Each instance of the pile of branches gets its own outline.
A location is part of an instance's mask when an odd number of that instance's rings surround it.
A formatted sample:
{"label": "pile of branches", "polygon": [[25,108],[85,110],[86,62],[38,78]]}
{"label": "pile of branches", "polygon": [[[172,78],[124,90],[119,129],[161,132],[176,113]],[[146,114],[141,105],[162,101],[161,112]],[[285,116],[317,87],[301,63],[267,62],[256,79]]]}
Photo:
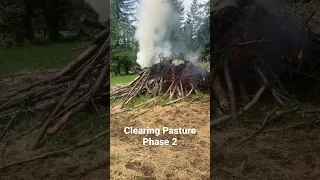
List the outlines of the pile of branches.
{"label": "pile of branches", "polygon": [[200,67],[196,66],[189,61],[183,58],[170,59],[164,60],[159,63],[155,64],[150,67],[144,68],[140,73],[131,83],[124,87],[117,89],[111,93],[111,102],[119,98],[123,98],[121,107],[130,102],[134,97],[145,94],[148,94],[154,97],[165,97],[167,96],[171,99],[175,99],[174,102],[181,100],[187,97],[194,92],[198,94],[201,91],[208,88],[209,83],[208,78],[208,74],[205,69]]}
{"label": "pile of branches", "polygon": [[10,117],[13,117],[7,124],[1,135],[0,139],[4,137],[7,132],[11,129],[13,125],[17,124],[20,121],[16,121],[17,114],[24,114],[26,111],[31,112],[48,112],[47,116],[38,123],[36,128],[39,128],[39,132],[32,145],[32,149],[38,149],[47,136],[57,134],[69,120],[80,112],[84,111],[87,106],[94,105],[102,101],[108,102],[110,96],[109,73],[109,48],[110,44],[109,29],[109,21],[107,26],[97,34],[94,40],[83,53],[78,56],[74,61],[50,78],[41,80],[21,89],[14,90],[4,96],[0,101],[0,118],[3,122]]}
{"label": "pile of branches", "polygon": [[[244,0],[239,0],[238,7],[234,6],[227,6],[211,13],[211,43],[213,51],[211,53],[211,94],[214,101],[211,101],[211,107],[218,107],[219,111],[222,116],[211,120],[211,126],[215,126],[232,118],[234,123],[238,123],[238,116],[246,112],[257,103],[266,90],[278,102],[282,105],[297,101],[288,88],[295,81],[304,82],[304,85],[310,85],[312,81],[317,81],[320,79],[316,75],[320,55],[319,42],[315,37],[316,32],[312,32],[306,25],[314,13],[304,23],[300,23],[286,19],[282,19],[276,16],[263,7],[256,4],[250,4]],[[293,91],[301,87],[297,86]],[[252,98],[249,94],[253,94]]]}

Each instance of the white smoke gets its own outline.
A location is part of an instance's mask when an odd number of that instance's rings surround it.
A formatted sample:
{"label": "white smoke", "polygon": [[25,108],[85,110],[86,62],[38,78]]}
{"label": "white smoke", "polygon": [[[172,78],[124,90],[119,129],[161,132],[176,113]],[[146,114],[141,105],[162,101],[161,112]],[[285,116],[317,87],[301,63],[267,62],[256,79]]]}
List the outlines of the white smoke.
{"label": "white smoke", "polygon": [[194,63],[198,63],[199,61],[200,55],[200,51],[195,51],[197,52],[188,52],[190,53],[186,54],[186,58],[191,62]]}
{"label": "white smoke", "polygon": [[147,67],[155,63],[153,59],[157,54],[170,55],[171,53],[171,46],[170,42],[163,41],[167,33],[168,28],[167,25],[170,18],[172,14],[172,10],[169,5],[167,1],[163,0],[140,0],[139,9],[138,20],[138,24],[136,32],[136,37],[139,43],[139,52],[137,55],[137,62],[140,64],[141,68]]}

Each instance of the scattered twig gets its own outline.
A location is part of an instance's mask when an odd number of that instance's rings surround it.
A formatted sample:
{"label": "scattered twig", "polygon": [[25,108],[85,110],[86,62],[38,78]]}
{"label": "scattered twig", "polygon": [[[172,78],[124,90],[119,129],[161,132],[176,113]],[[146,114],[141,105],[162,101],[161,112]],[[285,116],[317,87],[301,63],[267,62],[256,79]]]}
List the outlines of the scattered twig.
{"label": "scattered twig", "polygon": [[158,97],[154,97],[156,98],[153,98],[147,101],[141,103],[135,106],[134,108],[137,108],[141,106],[152,102],[156,100],[157,98],[158,100]]}
{"label": "scattered twig", "polygon": [[308,23],[315,14],[317,11],[316,9],[314,12],[313,10],[313,12],[308,18],[305,22],[305,24],[309,24]]}
{"label": "scattered twig", "polygon": [[249,140],[253,138],[259,134],[267,125],[268,121],[276,111],[277,109],[276,107],[272,109],[266,117],[263,122],[259,129],[256,131],[251,135],[238,143],[236,145],[232,146],[232,148],[236,147]]}
{"label": "scattered twig", "polygon": [[35,62],[28,56],[26,52],[25,51],[25,56],[26,56],[28,60],[41,69],[49,73],[50,73],[48,70],[39,65]]}
{"label": "scattered twig", "polygon": [[276,91],[272,88],[271,87],[271,92],[275,99],[283,106],[284,106],[284,103],[283,102],[277,94]]}
{"label": "scattered twig", "polygon": [[293,112],[298,110],[298,107],[294,107],[294,108],[284,111],[276,111],[277,108],[274,108],[266,118],[265,118],[263,123],[259,129],[250,136],[247,138],[238,143],[234,146],[231,148],[233,148],[240,145],[245,142],[257,136],[266,126],[268,122],[269,121],[279,118],[285,115]]}
{"label": "scattered twig", "polygon": [[1,153],[1,164],[3,162],[4,156],[5,153],[8,145],[8,138],[5,142],[4,146]]}
{"label": "scattered twig", "polygon": [[183,97],[169,102],[164,105],[165,106],[173,104],[178,102],[186,98],[192,93],[193,89],[191,89],[187,95]]}
{"label": "scattered twig", "polygon": [[10,129],[11,127],[14,123],[14,121],[18,113],[15,113],[12,117],[10,121],[8,123],[6,127],[3,131],[1,135],[0,136],[0,142],[2,139]]}
{"label": "scattered twig", "polygon": [[229,94],[229,96],[231,104],[231,114],[233,122],[233,124],[239,123],[238,122],[237,105],[233,84],[230,73],[229,69],[228,58],[225,58],[224,61],[224,73],[227,86]]}
{"label": "scattered twig", "polygon": [[320,116],[320,115],[317,116],[312,119],[314,120],[312,120],[305,125],[305,127],[306,127],[312,124],[318,120]]}
{"label": "scattered twig", "polygon": [[101,118],[100,112],[94,101],[92,97],[90,98],[91,100],[91,102],[97,113]]}
{"label": "scattered twig", "polygon": [[[306,125],[303,127],[309,126],[310,124],[310,122],[302,122],[295,124],[291,125],[281,128],[280,128],[275,129],[267,130],[267,132],[274,132],[283,131],[288,129],[300,127],[304,125]],[[320,120],[316,120],[311,123],[312,124],[320,123]]]}

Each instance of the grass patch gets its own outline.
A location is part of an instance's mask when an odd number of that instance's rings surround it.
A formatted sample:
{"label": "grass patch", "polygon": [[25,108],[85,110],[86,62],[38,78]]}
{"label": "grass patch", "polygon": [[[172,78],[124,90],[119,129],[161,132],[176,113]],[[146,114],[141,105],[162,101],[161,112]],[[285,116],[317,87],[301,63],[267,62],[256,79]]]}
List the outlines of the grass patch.
{"label": "grass patch", "polygon": [[[76,48],[82,44],[81,42],[69,42],[67,43],[62,43],[46,45],[16,48],[0,48],[0,75],[4,75],[13,74],[17,72],[26,71],[30,71],[41,70],[40,66],[41,67],[47,69],[57,68],[61,68],[67,64],[75,59],[82,51],[72,51],[72,48]],[[37,64],[37,66],[26,57],[25,52],[29,58]]]}
{"label": "grass patch", "polygon": [[137,75],[124,75],[122,76],[110,76],[110,83],[111,87],[113,85],[125,83],[128,83],[134,80],[135,77],[137,77]]}

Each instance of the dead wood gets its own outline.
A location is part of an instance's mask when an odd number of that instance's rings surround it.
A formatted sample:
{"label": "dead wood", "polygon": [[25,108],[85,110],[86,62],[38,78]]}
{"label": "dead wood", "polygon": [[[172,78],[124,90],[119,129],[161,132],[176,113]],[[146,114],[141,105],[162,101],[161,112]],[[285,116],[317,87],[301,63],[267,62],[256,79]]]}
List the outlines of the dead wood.
{"label": "dead wood", "polygon": [[289,129],[296,128],[303,126],[303,128],[312,124],[316,124],[320,123],[320,120],[315,120],[311,122],[302,122],[291,125],[286,126],[286,127],[274,129],[267,130],[267,132],[273,132],[284,131]]}
{"label": "dead wood", "polygon": [[231,107],[231,114],[233,121],[234,124],[238,123],[237,105],[235,94],[233,83],[230,74],[228,60],[229,59],[225,58],[224,63],[224,73],[227,86],[229,94],[230,101]]}
{"label": "dead wood", "polygon": [[177,99],[169,102],[165,104],[165,106],[173,104],[178,102],[186,98],[192,93],[193,89],[191,89],[187,95],[182,97],[182,98]]}
{"label": "dead wood", "polygon": [[201,91],[205,89],[208,77],[208,72],[204,69],[193,64],[187,60],[183,58],[175,58],[175,60],[179,62],[176,64],[169,58],[144,69],[133,81],[126,86],[117,89],[111,92],[111,100],[113,101],[116,99],[122,99],[121,108],[125,105],[129,103],[136,97],[143,95],[148,95],[154,98],[160,97],[163,98],[168,98],[173,100],[169,104],[177,102],[189,96],[194,91],[197,95]]}
{"label": "dead wood", "polygon": [[[253,105],[257,103],[263,93],[267,87],[268,83],[267,85],[268,82],[266,78],[261,71],[260,68],[257,68],[257,72],[261,78],[263,82],[263,86],[259,89],[254,97],[243,109],[238,111],[237,115],[241,115],[249,110]],[[225,115],[211,121],[210,126],[215,126],[230,119],[232,116],[230,113],[229,115]]]}
{"label": "dead wood", "polygon": [[3,130],[1,135],[0,136],[0,142],[2,139],[10,129],[13,125],[14,124],[14,120],[16,119],[17,114],[16,112],[8,123],[4,130]]}
{"label": "dead wood", "polygon": [[48,112],[46,118],[39,123],[41,127],[38,134],[31,147],[34,149],[38,148],[47,134],[53,135],[57,133],[71,118],[76,116],[79,112],[84,111],[86,106],[98,103],[109,96],[109,53],[110,41],[109,36],[110,28],[104,28],[95,38],[88,48],[73,61],[57,73],[46,79],[34,83],[26,87],[12,91],[10,94],[6,95],[0,103],[0,111],[1,117],[7,116],[8,112],[14,111],[20,113],[25,109],[30,109],[33,111],[37,111]]}
{"label": "dead wood", "polygon": [[232,148],[236,147],[249,140],[253,138],[259,134],[267,125],[269,119],[271,119],[272,115],[276,112],[277,108],[278,107],[274,108],[268,113],[268,114],[264,120],[261,126],[260,127],[260,128],[247,138],[246,138],[238,143],[232,147]]}
{"label": "dead wood", "polygon": [[100,75],[96,81],[96,83],[93,87],[88,93],[89,94],[84,96],[87,97],[79,104],[74,108],[62,117],[60,121],[56,123],[54,127],[50,130],[49,129],[48,134],[54,134],[58,132],[61,128],[71,117],[80,112],[85,108],[85,106],[89,104],[91,99],[93,99],[90,97],[93,97],[101,87],[103,84],[107,75],[107,72],[109,68],[109,64],[107,63],[105,63],[104,67],[101,72]]}
{"label": "dead wood", "polygon": [[235,145],[232,148],[236,147],[251,139],[255,137],[260,133],[261,133],[266,126],[269,121],[274,120],[283,116],[290,113],[294,112],[298,110],[298,107],[294,107],[294,108],[288,110],[282,111],[277,112],[277,107],[272,110],[271,110],[267,116],[264,120],[260,128],[247,138],[246,138]]}

